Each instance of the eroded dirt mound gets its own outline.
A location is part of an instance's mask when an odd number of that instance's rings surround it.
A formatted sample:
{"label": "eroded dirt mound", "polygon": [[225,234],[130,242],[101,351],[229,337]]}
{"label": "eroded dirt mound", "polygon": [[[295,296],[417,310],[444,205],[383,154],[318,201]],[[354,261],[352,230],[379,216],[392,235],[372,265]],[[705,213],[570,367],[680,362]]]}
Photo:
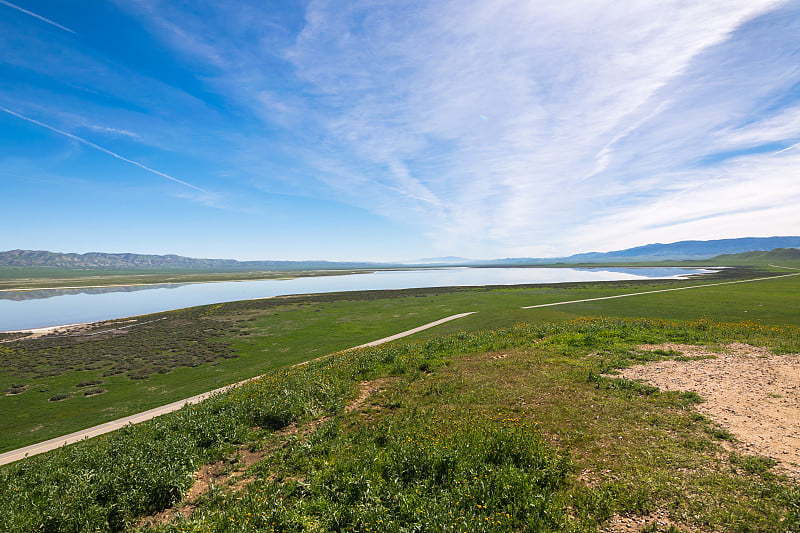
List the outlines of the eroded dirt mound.
{"label": "eroded dirt mound", "polygon": [[800,479],[800,356],[796,354],[779,356],[773,355],[766,349],[743,344],[727,344],[722,353],[710,351],[708,347],[666,344],[640,346],[644,350],[666,349],[678,351],[689,357],[706,356],[710,359],[686,361],[664,361],[631,367],[620,372],[625,378],[645,381],[665,390],[695,391],[706,400],[696,407],[735,435],[746,453],[768,456],[778,461],[778,470]]}

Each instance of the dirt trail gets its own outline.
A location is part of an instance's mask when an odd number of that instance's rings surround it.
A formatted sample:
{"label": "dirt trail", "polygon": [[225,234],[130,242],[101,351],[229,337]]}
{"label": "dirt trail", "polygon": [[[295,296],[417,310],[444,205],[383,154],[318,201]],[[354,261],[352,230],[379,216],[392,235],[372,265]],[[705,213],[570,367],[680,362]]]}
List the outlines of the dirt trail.
{"label": "dirt trail", "polygon": [[[194,483],[182,500],[172,507],[143,518],[137,523],[137,527],[155,527],[168,523],[178,515],[189,517],[197,507],[197,501],[199,497],[211,491],[213,487],[221,487],[234,493],[242,490],[255,480],[246,470],[280,447],[287,445],[290,437],[303,438],[312,433],[321,425],[331,419],[328,415],[299,425],[294,423],[274,433],[272,442],[257,449],[250,449],[248,445],[241,445],[229,460],[224,459],[212,464],[204,465],[194,473]],[[377,380],[361,382],[358,395],[343,410],[345,414],[363,409],[373,394],[383,391],[388,379],[382,378]]]}
{"label": "dirt trail", "polygon": [[678,351],[687,356],[713,358],[685,362],[672,360],[631,367],[621,371],[625,378],[645,381],[666,390],[695,391],[706,400],[696,407],[702,413],[707,415],[736,436],[740,453],[755,454],[771,457],[779,462],[775,469],[800,480],[800,354],[774,356],[766,349],[743,344],[726,344],[723,353],[715,352],[706,347],[670,344],[641,346],[645,350],[665,349]]}

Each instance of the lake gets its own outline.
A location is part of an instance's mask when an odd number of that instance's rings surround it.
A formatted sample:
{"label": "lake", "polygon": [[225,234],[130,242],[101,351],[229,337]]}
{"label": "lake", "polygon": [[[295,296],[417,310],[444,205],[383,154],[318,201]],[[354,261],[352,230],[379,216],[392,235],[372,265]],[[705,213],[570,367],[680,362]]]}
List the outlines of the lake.
{"label": "lake", "polygon": [[149,285],[144,286],[20,291],[0,291],[0,331],[5,331],[98,321],[208,304],[285,295],[352,291],[457,286],[505,285],[623,280],[676,278],[711,272],[703,269],[667,268],[479,268],[458,267],[414,270],[397,270],[332,276],[306,277],[292,279],[209,283]]}

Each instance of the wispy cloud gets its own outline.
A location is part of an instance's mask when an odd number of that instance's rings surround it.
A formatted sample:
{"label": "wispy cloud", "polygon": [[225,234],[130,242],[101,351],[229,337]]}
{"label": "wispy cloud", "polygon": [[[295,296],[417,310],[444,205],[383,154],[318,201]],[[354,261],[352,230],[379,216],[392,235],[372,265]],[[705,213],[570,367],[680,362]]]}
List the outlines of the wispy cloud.
{"label": "wispy cloud", "polygon": [[[633,246],[642,242],[665,242],[694,239],[732,238],[744,235],[769,236],[780,234],[794,234],[800,226],[800,214],[796,208],[800,203],[800,182],[796,178],[796,169],[800,167],[800,151],[796,148],[777,153],[760,154],[731,160],[720,166],[706,169],[696,169],[666,176],[679,185],[670,191],[665,190],[656,196],[610,212],[600,213],[573,233],[570,244],[581,249],[593,248],[591,243],[606,240],[626,246]],[[637,228],[635,233],[628,228]]]}
{"label": "wispy cloud", "polygon": [[133,132],[123,129],[117,128],[112,128],[94,124],[88,126],[91,130],[99,132],[116,136],[121,136],[128,137],[134,139],[140,139],[141,137],[137,134]]}
{"label": "wispy cloud", "polygon": [[110,150],[85,139],[42,122],[18,113],[0,105],[0,111],[4,112],[20,119],[44,128],[76,141],[125,162],[140,168],[148,172],[205,194],[209,194],[209,192],[202,188],[154,169],[134,160],[125,157]]}
{"label": "wispy cloud", "polygon": [[[800,163],[792,146],[800,142],[800,80],[795,37],[800,31],[799,4],[770,0],[649,1],[573,0],[546,3],[521,0],[414,0],[406,2],[311,0],[286,12],[263,9],[250,1],[195,2],[190,11],[173,2],[157,0],[118,1],[118,7],[134,15],[181,64],[190,65],[203,90],[216,93],[227,123],[214,130],[196,121],[205,137],[224,137],[232,148],[224,154],[226,177],[262,191],[294,189],[298,197],[329,196],[415,228],[444,255],[552,255],[680,238],[790,233],[800,226],[795,185],[788,180]],[[153,114],[148,91],[136,102]],[[123,123],[118,135],[141,130]]]}
{"label": "wispy cloud", "polygon": [[5,0],[0,0],[0,4],[4,5],[28,15],[53,26],[70,33],[75,34],[73,30],[35,13],[20,7]]}
{"label": "wispy cloud", "polygon": [[[301,77],[319,94],[318,116],[331,144],[375,167],[386,167],[380,178],[392,180],[398,190],[425,189],[441,202],[427,208],[442,215],[448,226],[432,228],[431,234],[443,235],[442,249],[514,249],[533,253],[556,247],[589,220],[607,211],[620,211],[643,204],[675,184],[668,175],[702,153],[703,144],[683,145],[696,122],[705,121],[712,126],[698,129],[705,135],[724,125],[737,106],[756,103],[758,92],[744,102],[731,98],[710,117],[701,111],[714,97],[695,92],[676,102],[682,91],[713,76],[747,78],[749,72],[724,72],[725,63],[704,63],[714,70],[696,75],[691,69],[710,51],[728,41],[741,25],[780,4],[772,1],[753,2],[653,3],[565,2],[545,7],[524,2],[430,2],[404,6],[401,18],[391,3],[382,8],[370,3],[351,2],[345,10],[337,2],[315,1],[309,5],[306,26],[289,54]],[[774,80],[758,78],[762,93],[776,89]],[[420,194],[397,195],[401,204],[420,200]],[[636,234],[646,222],[642,220],[624,230]],[[664,150],[643,144],[654,138]],[[640,186],[638,203],[629,193]],[[394,172],[399,162],[408,174]],[[660,134],[651,128],[660,122]]]}

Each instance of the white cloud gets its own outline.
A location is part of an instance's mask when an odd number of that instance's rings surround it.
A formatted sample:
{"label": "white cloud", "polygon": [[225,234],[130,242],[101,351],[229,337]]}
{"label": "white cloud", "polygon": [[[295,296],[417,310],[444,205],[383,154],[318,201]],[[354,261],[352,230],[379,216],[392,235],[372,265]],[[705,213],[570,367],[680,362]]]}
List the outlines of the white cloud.
{"label": "white cloud", "polygon": [[[527,2],[433,2],[397,12],[393,3],[376,8],[373,3],[352,2],[343,10],[339,2],[316,1],[309,4],[308,23],[289,57],[326,106],[319,115],[331,143],[373,165],[388,167],[381,177],[393,181],[395,189],[408,193],[396,200],[406,206],[427,197],[413,194],[413,189],[424,188],[439,201],[428,206],[447,227],[432,227],[431,235],[444,234],[441,247],[455,252],[512,249],[536,249],[536,241],[550,246],[570,233],[569,228],[596,215],[598,198],[604,198],[612,211],[630,200],[618,197],[632,187],[620,177],[637,169],[620,168],[615,158],[632,156],[617,144],[629,142],[648,121],[671,112],[672,98],[664,89],[684,75],[701,54],[726,40],[741,23],[778,4],[774,2],[633,2],[561,2],[544,6]],[[666,146],[680,139],[686,130],[673,115]],[[653,194],[673,185],[668,177],[649,185]],[[643,187],[650,176],[639,175],[634,183]],[[391,172],[401,162],[408,173]]]}
{"label": "white cloud", "polygon": [[90,124],[85,126],[94,131],[115,136],[119,136],[132,138],[137,140],[141,138],[138,134],[124,129],[114,128],[104,126],[95,124]]}
{"label": "white cloud", "polygon": [[777,153],[736,159],[718,168],[703,171],[695,170],[683,175],[669,176],[676,182],[686,183],[684,187],[660,195],[653,199],[595,219],[574,231],[569,245],[579,249],[606,250],[637,245],[643,242],[669,242],[681,240],[727,238],[754,236],[794,235],[800,227],[800,185],[796,172],[800,165],[800,149],[796,148]]}
{"label": "white cloud", "polygon": [[772,116],[750,123],[745,126],[719,132],[720,142],[725,148],[740,148],[784,141],[793,142],[800,142],[800,106],[784,110],[776,116]]}
{"label": "white cloud", "polygon": [[[799,162],[792,152],[731,158],[723,152],[750,150],[771,142],[794,143],[800,132],[800,113],[782,98],[800,78],[792,41],[798,30],[798,13],[781,18],[777,29],[749,26],[756,17],[788,5],[777,0],[631,1],[566,0],[558,2],[447,0],[389,2],[313,0],[307,5],[304,28],[294,36],[272,16],[247,3],[199,4],[203,16],[185,13],[170,3],[141,0],[135,4],[162,40],[187,57],[208,67],[203,78],[229,101],[252,111],[267,126],[284,128],[297,164],[305,173],[286,179],[303,194],[336,194],[338,199],[423,229],[443,254],[474,256],[559,254],[682,238],[704,238],[793,232],[785,229],[798,221],[786,206],[797,198],[790,177]],[[259,140],[241,141],[250,166],[258,168]]]}

